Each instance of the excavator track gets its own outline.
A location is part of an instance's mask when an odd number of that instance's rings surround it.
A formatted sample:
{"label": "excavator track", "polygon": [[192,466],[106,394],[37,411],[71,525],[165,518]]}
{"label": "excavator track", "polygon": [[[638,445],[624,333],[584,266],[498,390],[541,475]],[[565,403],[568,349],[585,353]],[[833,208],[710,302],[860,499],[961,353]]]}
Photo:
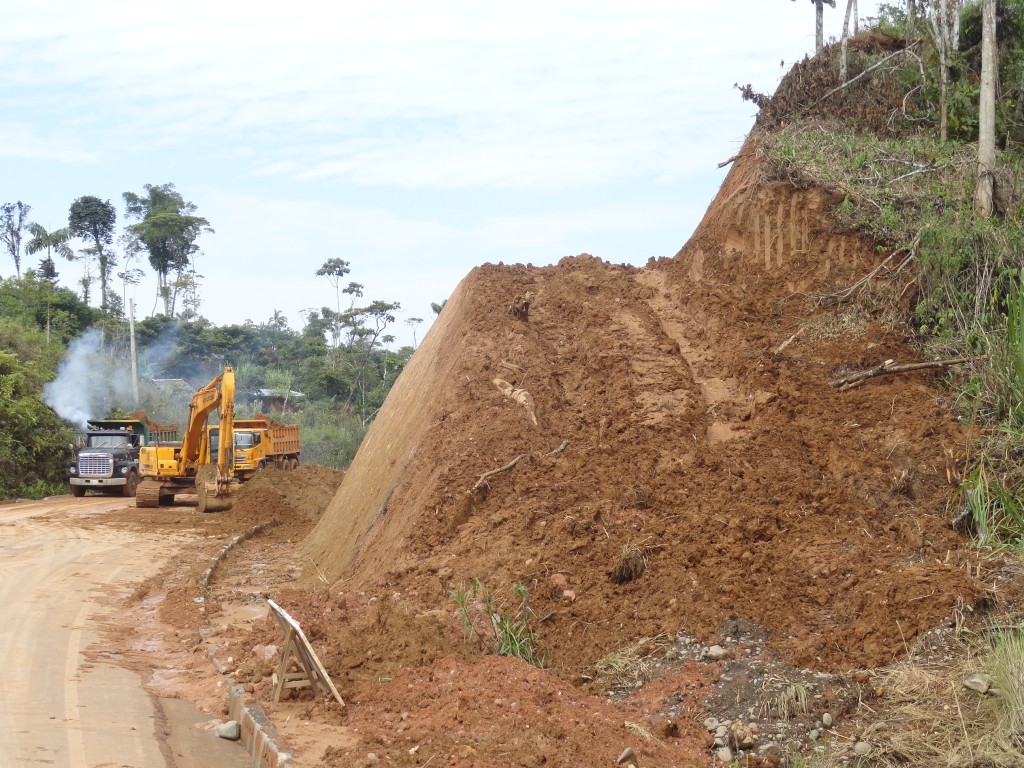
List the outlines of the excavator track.
{"label": "excavator track", "polygon": [[147,478],[141,481],[137,488],[136,493],[135,500],[137,508],[157,508],[160,504],[160,497],[162,484],[158,481]]}

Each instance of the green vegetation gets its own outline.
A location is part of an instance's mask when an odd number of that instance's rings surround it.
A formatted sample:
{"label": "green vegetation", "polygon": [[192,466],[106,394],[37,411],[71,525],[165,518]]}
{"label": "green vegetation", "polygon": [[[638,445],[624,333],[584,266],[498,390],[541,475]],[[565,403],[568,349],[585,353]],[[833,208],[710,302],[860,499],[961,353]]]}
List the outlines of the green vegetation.
{"label": "green vegetation", "polygon": [[528,593],[525,586],[517,582],[511,587],[516,603],[512,609],[506,610],[496,604],[495,598],[479,579],[473,579],[469,586],[454,591],[450,594],[457,607],[457,614],[461,623],[466,646],[478,645],[487,652],[502,656],[515,656],[539,668],[545,668],[545,659],[539,653],[539,634],[532,628],[531,623],[535,617],[528,605]]}
{"label": "green vegetation", "polygon": [[[975,213],[980,63],[980,10],[977,3],[965,4],[959,18],[959,35],[947,52],[948,82],[943,90],[935,20],[924,17],[931,5],[918,4],[918,18],[908,18],[906,3],[886,3],[853,59],[850,77],[870,72],[871,76],[836,92],[837,46],[825,51],[781,88],[762,111],[762,123],[777,128],[765,133],[759,147],[766,179],[829,190],[838,201],[832,210],[839,228],[871,236],[887,254],[878,267],[855,284],[819,299],[864,306],[876,318],[903,309],[926,356],[974,358],[974,362],[949,375],[960,417],[983,428],[962,486],[952,502],[985,547],[1024,544],[1024,465],[1018,449],[1024,437],[1024,194],[1024,1],[1008,0],[998,3],[998,65],[1001,88],[996,109],[997,153],[995,212],[989,219]],[[942,112],[947,116],[945,142],[939,131]]]}

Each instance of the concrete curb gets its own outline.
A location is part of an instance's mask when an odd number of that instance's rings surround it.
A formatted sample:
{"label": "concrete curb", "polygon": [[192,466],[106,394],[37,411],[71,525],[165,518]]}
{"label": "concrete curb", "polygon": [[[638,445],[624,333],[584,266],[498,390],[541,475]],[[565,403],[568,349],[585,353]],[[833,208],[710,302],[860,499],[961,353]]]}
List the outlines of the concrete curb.
{"label": "concrete curb", "polygon": [[243,687],[232,684],[229,695],[229,718],[235,720],[240,724],[242,746],[250,757],[252,768],[297,768],[297,764],[292,759],[291,754],[282,749],[282,740],[261,706],[256,702],[245,700]]}
{"label": "concrete curb", "polygon": [[[246,701],[244,688],[238,684],[215,655],[215,647],[209,647],[207,653],[212,663],[224,677],[229,693],[228,718],[239,723],[241,732],[240,741],[254,768],[298,768],[283,740],[257,701]],[[212,559],[211,566],[202,574],[201,585],[203,591],[208,593],[213,575],[216,569],[234,547],[263,531],[278,524],[277,520],[261,523],[241,534],[234,536]],[[205,606],[201,610],[205,618]]]}
{"label": "concrete curb", "polygon": [[250,538],[267,529],[279,524],[277,520],[272,520],[258,524],[249,530],[233,537],[212,559],[210,567],[204,572],[200,583],[203,590],[208,590],[214,572],[218,566],[226,557],[234,547]]}

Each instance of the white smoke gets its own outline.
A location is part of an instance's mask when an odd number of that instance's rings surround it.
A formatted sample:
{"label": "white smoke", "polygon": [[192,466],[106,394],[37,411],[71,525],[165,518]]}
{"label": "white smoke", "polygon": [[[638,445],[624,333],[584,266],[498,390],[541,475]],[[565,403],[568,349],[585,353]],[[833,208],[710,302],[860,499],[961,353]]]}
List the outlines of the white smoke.
{"label": "white smoke", "polygon": [[87,418],[95,418],[102,401],[102,394],[110,387],[105,378],[104,354],[101,349],[101,333],[96,329],[90,329],[70,343],[68,351],[58,367],[57,378],[43,386],[43,400],[62,418],[81,429],[85,430]]}
{"label": "white smoke", "polygon": [[[157,374],[173,353],[176,346],[176,332],[166,332],[150,345],[139,361],[140,388],[143,402],[137,403],[134,398],[131,380],[131,365],[127,349],[116,350],[104,345],[101,331],[92,327],[72,342],[58,367],[56,379],[43,386],[43,400],[62,418],[84,431],[88,420],[107,418],[115,408],[127,414],[140,408],[147,411],[152,419],[159,419],[168,404],[157,402],[146,377]],[[180,408],[175,404],[171,410],[176,414]]]}

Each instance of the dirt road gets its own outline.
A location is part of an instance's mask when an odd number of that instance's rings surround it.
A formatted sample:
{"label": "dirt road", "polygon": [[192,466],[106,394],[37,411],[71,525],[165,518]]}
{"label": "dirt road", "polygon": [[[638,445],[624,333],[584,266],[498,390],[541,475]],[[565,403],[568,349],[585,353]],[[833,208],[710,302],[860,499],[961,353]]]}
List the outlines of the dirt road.
{"label": "dirt road", "polygon": [[0,620],[4,629],[0,636],[0,766],[44,765],[71,768],[99,766],[190,768],[201,766],[240,768],[248,764],[240,746],[217,738],[206,726],[211,718],[181,700],[161,699],[145,690],[138,674],[118,666],[117,655],[106,649],[103,639],[104,621],[141,580],[154,574],[171,555],[179,553],[186,537],[131,532],[94,524],[106,512],[126,505],[121,499],[59,497],[39,502],[0,505]]}

